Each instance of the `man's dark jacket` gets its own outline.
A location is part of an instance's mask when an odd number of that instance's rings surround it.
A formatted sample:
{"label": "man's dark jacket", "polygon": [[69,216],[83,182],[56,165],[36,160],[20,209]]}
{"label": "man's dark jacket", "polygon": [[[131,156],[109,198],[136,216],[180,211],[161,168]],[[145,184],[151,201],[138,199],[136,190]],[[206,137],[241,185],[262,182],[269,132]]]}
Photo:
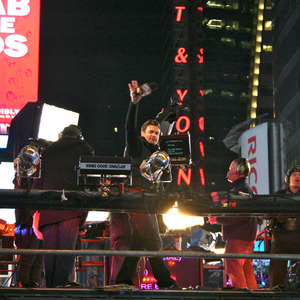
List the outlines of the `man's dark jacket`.
{"label": "man's dark jacket", "polygon": [[[80,156],[93,156],[94,154],[93,148],[85,141],[78,138],[64,137],[50,145],[47,149],[42,152],[42,159],[41,163],[42,169],[41,179],[33,185],[35,189],[58,190],[78,190],[77,183],[76,166],[78,166]],[[87,215],[85,212],[75,211],[66,211],[40,210],[40,220],[39,227],[55,223],[77,217],[81,217],[81,224],[83,223]]]}
{"label": "man's dark jacket", "polygon": [[135,105],[131,101],[129,107],[125,126],[126,132],[126,139],[127,143],[126,148],[126,156],[132,157],[132,176],[133,181],[132,186],[134,187],[151,188],[154,184],[141,176],[139,167],[143,160],[148,159],[153,153],[159,149],[157,145],[154,145],[147,142],[145,138],[139,136],[140,133],[137,128],[137,121],[138,109],[139,103]]}
{"label": "man's dark jacket", "polygon": [[[230,239],[234,239],[252,241],[256,240],[257,228],[257,221],[256,217],[217,217],[217,223],[222,224],[222,236],[224,241],[228,241]],[[246,177],[242,177],[232,183],[231,184],[231,188],[229,192],[233,194],[237,194],[240,192],[251,194],[253,193],[252,189],[246,181]]]}

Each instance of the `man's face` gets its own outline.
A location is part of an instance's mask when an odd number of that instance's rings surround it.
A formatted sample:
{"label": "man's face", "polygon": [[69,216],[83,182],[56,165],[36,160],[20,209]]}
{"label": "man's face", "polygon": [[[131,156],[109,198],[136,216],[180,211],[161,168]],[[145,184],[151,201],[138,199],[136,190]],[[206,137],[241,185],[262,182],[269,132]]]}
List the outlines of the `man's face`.
{"label": "man's face", "polygon": [[227,180],[232,183],[233,182],[240,178],[241,176],[242,178],[242,175],[237,173],[237,164],[236,162],[232,162],[227,173]]}
{"label": "man's face", "polygon": [[148,125],[145,131],[141,131],[141,136],[145,138],[148,143],[155,145],[157,144],[159,140],[160,130],[158,126],[150,125]]}
{"label": "man's face", "polygon": [[293,172],[290,177],[290,181],[289,185],[292,187],[297,188],[295,189],[300,189],[300,172]]}

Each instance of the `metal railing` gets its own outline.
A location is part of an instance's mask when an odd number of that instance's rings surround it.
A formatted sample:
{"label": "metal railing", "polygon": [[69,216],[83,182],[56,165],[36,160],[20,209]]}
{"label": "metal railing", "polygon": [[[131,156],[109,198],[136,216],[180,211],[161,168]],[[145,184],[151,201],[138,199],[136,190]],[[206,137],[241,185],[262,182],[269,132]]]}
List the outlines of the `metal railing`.
{"label": "metal railing", "polygon": [[300,254],[282,254],[260,253],[228,253],[220,254],[210,253],[206,253],[195,251],[165,251],[167,250],[159,251],[138,251],[132,250],[128,251],[118,250],[120,251],[110,250],[56,250],[20,249],[16,249],[2,248],[0,250],[0,254],[9,254],[14,255],[18,254],[22,255],[26,254],[43,255],[73,255],[78,256],[82,255],[89,256],[117,256],[158,257],[184,257],[193,258],[212,259],[233,258],[261,259],[294,260],[300,260]]}

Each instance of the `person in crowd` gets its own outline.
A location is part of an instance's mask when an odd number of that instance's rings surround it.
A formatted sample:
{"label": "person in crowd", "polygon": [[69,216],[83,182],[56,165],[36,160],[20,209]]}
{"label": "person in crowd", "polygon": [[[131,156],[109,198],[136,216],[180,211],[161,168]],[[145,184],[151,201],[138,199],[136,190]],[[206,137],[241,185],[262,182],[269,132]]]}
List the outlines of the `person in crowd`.
{"label": "person in crowd", "polygon": [[[64,128],[62,132],[62,137],[57,141],[52,143],[47,149],[42,152],[41,159],[41,177],[38,181],[34,183],[34,188],[38,189],[57,190],[78,190],[77,183],[76,167],[78,164],[80,156],[90,156],[94,155],[94,150],[82,137],[81,129],[75,125],[71,125]],[[38,229],[42,232],[44,244],[44,249],[71,250],[75,249],[78,233],[86,218],[87,213],[79,211],[65,211],[41,210],[40,212]],[[59,287],[70,287],[79,285],[74,280],[74,275],[75,257],[67,255],[45,255],[44,260],[46,284],[48,288]]]}
{"label": "person in crowd", "polygon": [[[42,240],[39,240],[35,234],[32,227],[33,219],[29,209],[25,208],[15,208],[15,244],[18,249],[42,249]],[[17,272],[16,285],[22,287],[35,287],[33,288],[41,287],[42,283],[42,278],[43,256],[33,254],[29,255],[20,255]],[[21,178],[17,173],[13,181],[15,189],[28,189],[32,186],[33,178]],[[18,162],[15,160],[15,164]],[[16,165],[15,167],[16,171],[17,169]]]}
{"label": "person in crowd", "polygon": [[[270,226],[272,235],[271,246],[271,254],[300,254],[300,218],[298,217],[292,218],[284,216],[277,216],[276,218],[272,218]],[[287,260],[281,260],[271,259],[269,269],[269,278],[270,288],[283,287],[287,285]],[[300,165],[295,165],[288,170],[285,177],[285,181],[287,185],[284,189],[278,191],[276,194],[289,196],[290,195],[300,195]]]}
{"label": "person in crowd", "polygon": [[[158,145],[160,133],[160,123],[156,120],[149,120],[144,123],[141,128],[141,137],[137,128],[137,117],[139,104],[142,97],[142,92],[138,86],[138,82],[134,80],[128,84],[130,92],[131,99],[125,125],[126,133],[126,155],[132,158],[132,185],[129,189],[130,192],[136,192],[151,191],[156,185],[141,176],[139,168],[143,160],[148,159],[153,153],[159,149]],[[159,234],[159,227],[156,214],[151,214],[129,213],[128,215],[131,228],[131,250],[139,250],[158,251],[162,250],[162,241]],[[157,280],[157,284],[160,289],[179,289],[179,287],[171,277],[170,272],[165,265],[162,257],[151,257],[149,259],[154,276]],[[126,257],[116,279],[116,284],[126,284],[133,285],[132,279],[136,271],[140,257]]]}
{"label": "person in crowd", "polygon": [[[209,217],[208,222],[212,224],[222,224],[222,233],[223,239],[226,243],[225,248],[225,253],[253,253],[257,232],[257,221],[256,217],[246,217],[243,216],[239,217]],[[257,284],[254,272],[253,263],[251,259],[226,258],[225,261],[225,268],[228,275],[232,281],[232,285],[237,289],[244,289],[257,290]],[[247,159],[241,158],[232,161],[230,165],[229,170],[227,173],[227,180],[232,184],[229,193],[236,194],[243,193],[252,194],[253,192],[246,180],[250,170],[250,165]]]}
{"label": "person in crowd", "polygon": [[[130,250],[131,242],[131,229],[129,221],[128,213],[119,213],[113,212],[115,213],[111,213],[110,222],[110,237],[111,245],[112,249],[117,251],[120,250]],[[111,260],[111,269],[110,284],[116,284],[116,278],[121,268],[125,258],[124,256],[113,256]],[[142,258],[138,264],[138,272],[133,276],[132,281],[134,286],[138,288],[140,286],[143,276],[145,268],[145,258]]]}
{"label": "person in crowd", "polygon": [[[18,249],[42,249],[42,241],[37,238],[32,228],[32,224],[33,220],[29,209],[16,208],[15,213],[16,217],[15,230],[15,243]],[[27,255],[20,255],[20,258],[17,271],[17,285],[21,287],[41,287],[42,283],[42,276],[43,256],[41,255],[25,254]]]}

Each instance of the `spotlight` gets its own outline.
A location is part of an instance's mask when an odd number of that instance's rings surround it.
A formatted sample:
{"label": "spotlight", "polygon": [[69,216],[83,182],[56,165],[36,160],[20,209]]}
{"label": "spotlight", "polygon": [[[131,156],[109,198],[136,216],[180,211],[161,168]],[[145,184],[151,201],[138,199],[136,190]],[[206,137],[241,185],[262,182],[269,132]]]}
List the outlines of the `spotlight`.
{"label": "spotlight", "polygon": [[[155,151],[148,159],[144,160],[143,161],[140,166],[140,171],[142,176],[148,180],[154,182],[158,182],[162,176],[163,172],[166,168],[169,168],[169,172],[171,176],[171,174],[170,165],[169,167],[170,162],[170,158],[168,154],[166,152],[162,151]],[[170,180],[163,182],[171,182],[172,178],[170,178]]]}
{"label": "spotlight", "polygon": [[40,164],[40,157],[37,148],[33,146],[29,145],[27,145],[21,149],[20,153],[17,158],[17,175],[20,177],[24,177],[26,178],[31,176],[37,171]]}
{"label": "spotlight", "polygon": [[185,215],[179,212],[178,206],[178,202],[176,201],[173,207],[169,210],[167,214],[163,214],[163,220],[165,224],[169,230],[174,230],[183,229],[197,225],[204,225],[204,218],[199,216],[195,216]]}

